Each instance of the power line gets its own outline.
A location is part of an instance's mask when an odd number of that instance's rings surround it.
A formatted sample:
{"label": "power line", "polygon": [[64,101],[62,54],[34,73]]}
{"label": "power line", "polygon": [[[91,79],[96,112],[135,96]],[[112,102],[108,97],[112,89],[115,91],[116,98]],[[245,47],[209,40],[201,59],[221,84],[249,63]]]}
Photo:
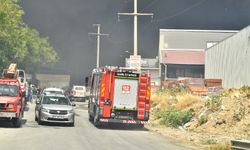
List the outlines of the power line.
{"label": "power line", "polygon": [[127,16],[133,16],[134,18],[134,55],[136,56],[138,52],[138,16],[153,16],[153,14],[151,13],[138,13],[138,6],[137,8],[138,3],[137,2],[139,1],[135,0],[134,1],[134,12],[132,13],[118,13],[118,18],[120,15]]}
{"label": "power line", "polygon": [[[174,18],[187,12],[202,4],[206,1],[208,0],[201,0],[203,1],[197,0],[200,2],[195,3],[192,5],[184,9],[183,10],[171,15],[166,17],[162,17],[161,19],[157,19],[152,21],[153,24],[169,20]],[[148,22],[146,25],[145,23],[143,28],[144,29],[148,28],[149,24]]]}
{"label": "power line", "polygon": [[164,17],[161,19],[154,20],[153,23],[158,22],[160,22],[168,20],[183,14],[192,9],[202,4],[206,1],[208,0],[201,0],[203,1],[197,0],[200,1],[192,5],[191,6],[184,9],[183,10],[176,13],[172,15],[165,17]]}
{"label": "power line", "polygon": [[151,3],[150,3],[140,11],[144,12],[143,11],[149,8],[157,2],[160,0],[152,0]]}

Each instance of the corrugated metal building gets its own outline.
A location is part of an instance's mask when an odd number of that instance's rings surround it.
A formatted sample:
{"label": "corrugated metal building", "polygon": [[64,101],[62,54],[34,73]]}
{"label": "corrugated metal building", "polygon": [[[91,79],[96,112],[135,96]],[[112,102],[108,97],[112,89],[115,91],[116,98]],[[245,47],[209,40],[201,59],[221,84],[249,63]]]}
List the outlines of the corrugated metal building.
{"label": "corrugated metal building", "polygon": [[205,49],[214,45],[228,37],[238,32],[237,31],[227,30],[196,30],[174,29],[160,29],[159,52],[160,66],[159,64],[160,69],[159,73],[161,77],[161,80],[174,80],[179,77],[204,77],[205,53]]}
{"label": "corrugated metal building", "polygon": [[228,38],[214,46],[210,48],[205,51],[205,77],[208,78],[218,78],[222,79],[222,83],[223,87],[228,88],[235,87],[233,88],[238,88],[244,85],[246,85],[250,86],[250,50],[250,26],[248,26],[233,36],[229,38]]}

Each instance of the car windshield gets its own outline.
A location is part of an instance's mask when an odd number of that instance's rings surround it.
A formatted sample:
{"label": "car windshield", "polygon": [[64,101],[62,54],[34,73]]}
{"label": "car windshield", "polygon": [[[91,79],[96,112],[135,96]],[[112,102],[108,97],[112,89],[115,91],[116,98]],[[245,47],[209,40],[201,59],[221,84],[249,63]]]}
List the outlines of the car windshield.
{"label": "car windshield", "polygon": [[14,96],[12,97],[18,96],[18,87],[15,85],[10,85],[0,84],[0,96]]}
{"label": "car windshield", "polygon": [[45,96],[42,102],[42,104],[48,104],[63,105],[70,105],[70,104],[69,100],[65,97],[61,97],[51,96]]}
{"label": "car windshield", "polygon": [[84,90],[84,87],[75,87],[75,90]]}

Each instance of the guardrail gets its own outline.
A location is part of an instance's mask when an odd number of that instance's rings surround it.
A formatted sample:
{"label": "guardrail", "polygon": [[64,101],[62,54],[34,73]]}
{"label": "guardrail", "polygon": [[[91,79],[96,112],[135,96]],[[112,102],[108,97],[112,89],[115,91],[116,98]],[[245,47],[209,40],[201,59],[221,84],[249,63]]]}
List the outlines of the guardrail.
{"label": "guardrail", "polygon": [[244,140],[231,140],[231,149],[234,150],[250,150],[250,141]]}

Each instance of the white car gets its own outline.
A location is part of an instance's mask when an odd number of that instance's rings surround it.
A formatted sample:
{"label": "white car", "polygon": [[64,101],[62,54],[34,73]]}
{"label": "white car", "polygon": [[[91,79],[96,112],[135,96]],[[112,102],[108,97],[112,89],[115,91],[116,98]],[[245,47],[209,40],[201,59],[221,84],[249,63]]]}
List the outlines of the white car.
{"label": "white car", "polygon": [[39,101],[36,102],[35,115],[35,119],[38,123],[39,124],[43,124],[44,122],[59,123],[66,123],[70,125],[70,126],[74,126],[75,119],[75,115],[73,107],[76,104],[71,103],[71,102],[68,98],[63,95],[55,93],[52,94],[50,93],[47,94],[42,96]]}
{"label": "white car", "polygon": [[86,95],[86,87],[84,86],[78,85],[74,85],[71,91],[70,96],[72,100],[80,100],[85,101]]}
{"label": "white car", "polygon": [[45,88],[42,93],[43,94],[60,94],[64,95],[64,90],[60,88],[56,88],[52,87],[50,88]]}

